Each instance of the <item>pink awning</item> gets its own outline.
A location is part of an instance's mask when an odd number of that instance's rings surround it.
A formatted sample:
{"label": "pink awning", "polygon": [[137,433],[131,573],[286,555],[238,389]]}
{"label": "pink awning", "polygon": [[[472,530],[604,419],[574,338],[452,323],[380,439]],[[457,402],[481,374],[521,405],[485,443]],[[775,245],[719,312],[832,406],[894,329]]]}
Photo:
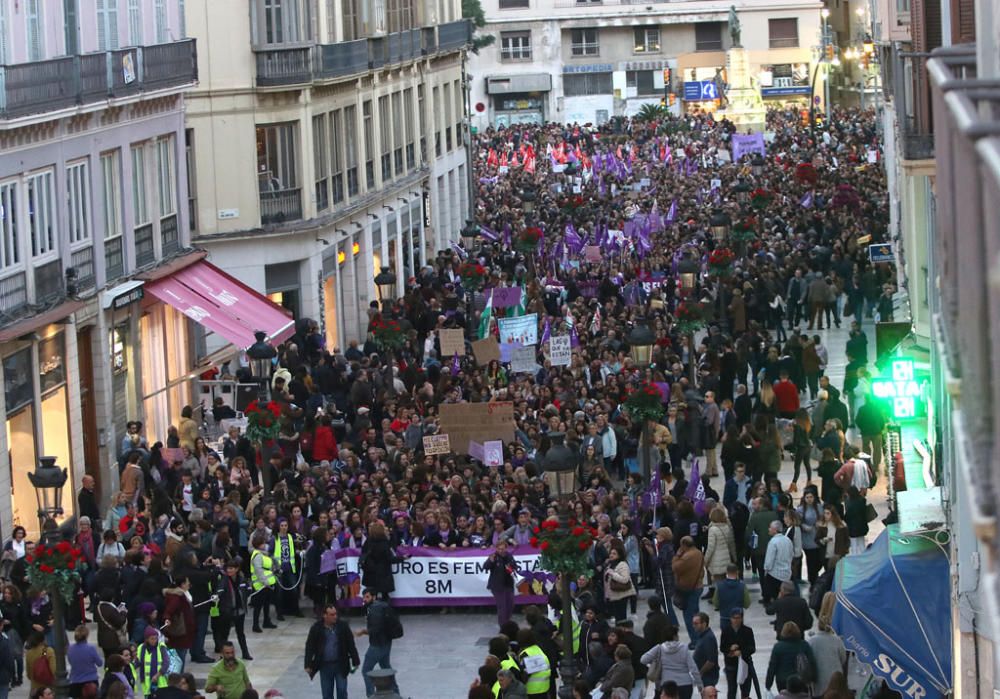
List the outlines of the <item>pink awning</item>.
{"label": "pink awning", "polygon": [[258,330],[265,332],[272,343],[282,342],[294,333],[294,321],[284,309],[211,264],[202,260],[171,275],[146,285],[146,291],[242,349],[246,348],[255,342],[254,332]]}

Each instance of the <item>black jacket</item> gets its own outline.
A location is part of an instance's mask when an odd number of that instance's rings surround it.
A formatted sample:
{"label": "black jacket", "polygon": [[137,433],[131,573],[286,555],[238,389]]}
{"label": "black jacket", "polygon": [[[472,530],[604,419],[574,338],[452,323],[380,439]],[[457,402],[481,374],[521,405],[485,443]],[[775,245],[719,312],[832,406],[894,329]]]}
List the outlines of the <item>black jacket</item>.
{"label": "black jacket", "polygon": [[812,627],[813,617],[806,600],[797,595],[781,596],[773,602],[772,610],[776,613],[773,625],[778,634],[785,623],[790,621],[796,623],[802,634]]}
{"label": "black jacket", "polygon": [[101,519],[95,493],[82,487],[78,494],[79,515],[89,517],[94,527],[99,528]]}
{"label": "black jacket", "polygon": [[393,592],[395,589],[392,571],[392,565],[400,560],[391,549],[388,539],[382,538],[372,538],[365,541],[362,550],[360,565],[363,586],[378,593],[385,594]]}
{"label": "black jacket", "polygon": [[[354,637],[346,621],[338,620],[334,628],[337,636],[339,651],[338,665],[343,671],[347,671],[352,667],[360,665],[360,658],[355,644]],[[313,624],[309,631],[305,647],[304,668],[317,673],[323,664],[323,658],[326,628],[322,621]]]}
{"label": "black jacket", "polygon": [[742,624],[738,631],[734,631],[731,626],[727,625],[722,630],[720,642],[720,650],[724,657],[725,669],[735,671],[738,665],[738,658],[730,655],[730,650],[733,645],[739,646],[742,658],[749,663],[756,650],[754,634],[750,627]]}
{"label": "black jacket", "polygon": [[370,645],[386,645],[392,642],[391,634],[393,625],[392,620],[393,611],[387,602],[380,600],[375,600],[366,608],[366,623]]}

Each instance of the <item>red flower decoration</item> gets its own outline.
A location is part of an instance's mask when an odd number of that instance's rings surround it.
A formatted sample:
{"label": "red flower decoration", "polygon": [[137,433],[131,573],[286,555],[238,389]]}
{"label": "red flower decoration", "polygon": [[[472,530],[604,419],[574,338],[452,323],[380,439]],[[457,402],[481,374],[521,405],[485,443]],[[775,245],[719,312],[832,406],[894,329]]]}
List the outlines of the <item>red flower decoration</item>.
{"label": "red flower decoration", "polygon": [[540,546],[541,551],[545,551],[550,548],[551,544],[549,541],[543,541]]}

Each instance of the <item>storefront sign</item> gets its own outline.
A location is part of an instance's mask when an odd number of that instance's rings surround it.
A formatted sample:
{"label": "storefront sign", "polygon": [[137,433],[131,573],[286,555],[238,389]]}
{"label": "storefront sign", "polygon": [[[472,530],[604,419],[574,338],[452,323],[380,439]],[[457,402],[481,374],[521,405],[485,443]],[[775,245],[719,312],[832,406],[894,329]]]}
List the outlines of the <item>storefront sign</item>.
{"label": "storefront sign", "polygon": [[688,81],[684,82],[683,98],[686,101],[709,101],[719,99],[718,89],[714,81],[710,80],[702,80],[700,81]]}
{"label": "storefront sign", "polygon": [[431,198],[429,190],[423,190],[422,195],[423,224],[426,229],[432,225],[431,216]]}
{"label": "storefront sign", "polygon": [[143,299],[144,295],[144,289],[140,286],[115,298],[112,303],[112,309],[117,310]]}
{"label": "storefront sign", "polygon": [[869,245],[868,250],[869,259],[871,263],[891,263],[895,261],[894,248],[892,243],[881,243]]}
{"label": "storefront sign", "polygon": [[[486,586],[489,574],[484,565],[493,549],[466,549],[444,550],[422,547],[398,546],[395,553],[406,558],[393,565],[392,571],[395,588],[392,599],[394,606],[410,606],[447,605],[451,606],[494,605],[494,599]],[[540,569],[538,549],[526,545],[509,548],[517,563],[515,604],[544,604],[548,593],[555,584],[555,577]],[[322,571],[335,571],[340,585],[347,588],[347,595],[343,602],[352,607],[361,606],[361,581],[358,568],[360,549],[340,549],[330,557],[324,556]]]}
{"label": "storefront sign", "polygon": [[613,64],[590,64],[586,65],[563,65],[563,74],[586,73],[604,73],[613,72],[614,70]]}
{"label": "storefront sign", "polygon": [[811,94],[811,86],[785,86],[781,87],[761,88],[761,94],[763,98],[770,98]]}
{"label": "storefront sign", "polygon": [[890,373],[888,377],[877,378],[872,380],[872,393],[876,398],[886,401],[894,419],[907,419],[917,417],[921,392],[920,384],[916,380],[913,360],[908,358],[895,358],[890,367]]}

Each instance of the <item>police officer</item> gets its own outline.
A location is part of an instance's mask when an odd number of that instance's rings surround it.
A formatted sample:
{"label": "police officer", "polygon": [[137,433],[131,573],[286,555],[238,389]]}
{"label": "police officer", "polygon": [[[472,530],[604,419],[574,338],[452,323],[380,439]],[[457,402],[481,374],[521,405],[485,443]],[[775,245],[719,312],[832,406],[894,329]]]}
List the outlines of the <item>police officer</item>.
{"label": "police officer", "polygon": [[548,696],[552,674],[549,659],[538,645],[535,633],[529,629],[521,629],[518,633],[518,643],[520,647],[519,658],[527,692],[528,698],[544,699]]}
{"label": "police officer", "polygon": [[254,536],[252,543],[253,549],[250,559],[253,615],[253,632],[262,633],[260,622],[261,610],[264,614],[264,628],[278,628],[271,622],[270,610],[272,590],[278,581],[274,570],[274,560],[265,551],[267,544],[266,537],[259,533]]}

